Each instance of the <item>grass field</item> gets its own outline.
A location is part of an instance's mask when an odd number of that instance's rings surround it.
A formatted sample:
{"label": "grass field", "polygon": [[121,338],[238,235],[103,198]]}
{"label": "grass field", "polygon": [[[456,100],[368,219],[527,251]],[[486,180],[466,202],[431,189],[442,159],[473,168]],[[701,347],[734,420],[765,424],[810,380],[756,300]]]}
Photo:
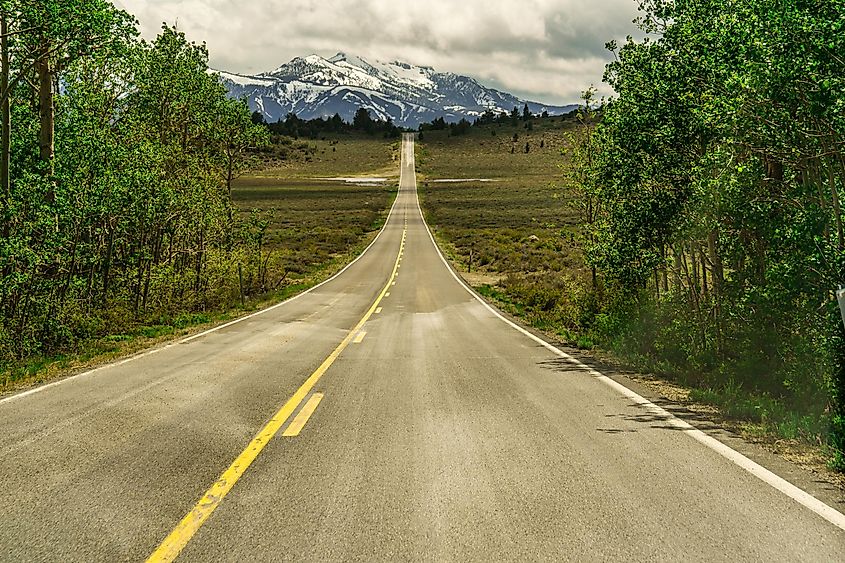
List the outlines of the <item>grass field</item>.
{"label": "grass field", "polygon": [[352,133],[325,136],[318,139],[297,139],[283,138],[261,155],[263,164],[257,174],[286,179],[367,175],[384,176],[398,174],[399,140]]}
{"label": "grass field", "polygon": [[[311,148],[300,152],[295,156],[240,177],[233,186],[233,200],[244,218],[254,212],[269,222],[265,238],[267,250],[271,255],[269,276],[287,275],[286,284],[311,280],[335,260],[361,247],[380,228],[395,194],[398,178],[398,141],[371,137],[341,135],[334,138],[307,142]],[[384,178],[377,182],[351,180],[359,176]],[[338,177],[348,178],[349,182],[330,180]]]}
{"label": "grass field", "polygon": [[467,135],[452,136],[446,131],[425,131],[418,147],[421,199],[426,217],[446,252],[471,283],[505,308],[524,317],[535,326],[554,332],[567,341],[578,343],[579,337],[573,331],[577,323],[575,301],[583,296],[582,285],[586,275],[583,257],[575,238],[579,215],[563,170],[568,135],[576,123],[562,118],[534,119],[530,132],[521,120],[518,125],[488,125],[472,128]]}

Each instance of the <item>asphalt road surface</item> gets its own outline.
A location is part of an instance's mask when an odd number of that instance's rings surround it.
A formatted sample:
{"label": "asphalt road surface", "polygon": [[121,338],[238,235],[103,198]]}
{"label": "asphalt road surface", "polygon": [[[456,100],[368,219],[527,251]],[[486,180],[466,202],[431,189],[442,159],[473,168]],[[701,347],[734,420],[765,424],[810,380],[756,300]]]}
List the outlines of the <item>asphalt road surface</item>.
{"label": "asphalt road surface", "polygon": [[0,402],[0,557],[4,560],[103,561],[179,558],[184,561],[313,560],[794,560],[845,561],[844,516],[628,391],[504,321],[466,289],[443,261],[422,219],[416,194],[412,138],[404,139],[400,191],[386,226],[369,249],[340,275],[298,298],[198,337]]}

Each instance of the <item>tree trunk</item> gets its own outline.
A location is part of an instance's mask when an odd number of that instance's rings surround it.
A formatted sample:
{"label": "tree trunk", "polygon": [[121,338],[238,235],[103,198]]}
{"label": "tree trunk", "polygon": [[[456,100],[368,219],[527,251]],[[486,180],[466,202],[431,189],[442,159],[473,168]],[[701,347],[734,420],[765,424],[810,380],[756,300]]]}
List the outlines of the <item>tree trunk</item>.
{"label": "tree trunk", "polygon": [[718,239],[718,232],[714,229],[709,233],[708,240],[708,249],[709,259],[712,265],[712,288],[714,293],[718,296],[723,283],[724,273],[724,269],[722,261],[717,249]]}
{"label": "tree trunk", "polygon": [[245,306],[244,291],[243,276],[242,269],[242,265],[239,261],[238,266],[238,271],[239,291],[241,307],[243,308]]}
{"label": "tree trunk", "polygon": [[227,213],[228,225],[226,237],[226,245],[228,253],[232,251],[234,244],[234,206],[232,200],[232,184],[234,177],[234,163],[232,155],[228,153],[226,178],[227,200]]}
{"label": "tree trunk", "polygon": [[139,233],[139,237],[137,243],[138,260],[137,261],[137,272],[134,296],[133,312],[136,317],[138,316],[140,308],[140,302],[143,285],[144,261],[144,257],[146,238],[146,225],[142,223]]}
{"label": "tree trunk", "polygon": [[146,267],[144,283],[142,298],[141,310],[146,312],[148,305],[149,292],[150,286],[151,276],[151,272],[153,265],[153,260],[147,260]]}
{"label": "tree trunk", "polygon": [[226,181],[227,195],[230,205],[232,202],[232,184],[234,177],[234,155],[227,151],[227,158]]}
{"label": "tree trunk", "polygon": [[675,287],[677,291],[681,292],[684,288],[682,277],[682,259],[684,259],[681,252],[678,249],[677,245],[672,245],[673,263],[674,261],[673,271],[675,282]]}
{"label": "tree trunk", "polygon": [[[54,140],[54,116],[53,77],[49,57],[49,44],[46,38],[42,37],[40,42],[39,57],[36,67],[37,67],[39,90],[39,155],[41,160],[45,165],[45,174],[50,178],[53,174]],[[51,191],[50,198],[54,196]]]}
{"label": "tree trunk", "polygon": [[690,255],[692,271],[692,284],[696,297],[696,301],[697,303],[697,298],[700,293],[699,272],[695,246],[691,244],[690,247]]}
{"label": "tree trunk", "polygon": [[196,256],[195,267],[195,277],[194,290],[196,295],[199,296],[200,292],[202,277],[201,278],[205,246],[205,233],[203,228],[200,232],[199,237],[198,251]]}
{"label": "tree trunk", "polygon": [[826,166],[834,211],[834,216],[837,233],[837,244],[840,254],[845,248],[845,234],[843,234],[843,228],[842,213],[836,185],[835,176],[832,165]]}
{"label": "tree trunk", "polygon": [[708,239],[708,251],[713,268],[712,271],[712,282],[714,314],[714,324],[716,332],[716,353],[721,356],[722,344],[722,335],[721,328],[722,314],[721,303],[724,280],[724,266],[721,257],[718,252],[718,231],[715,229],[710,232]]}
{"label": "tree trunk", "polygon": [[114,242],[114,229],[109,219],[108,228],[107,243],[106,254],[102,272],[102,289],[101,304],[104,309],[108,306],[108,296],[110,288],[110,279]]}
{"label": "tree trunk", "polygon": [[0,127],[0,190],[3,200],[2,233],[5,239],[10,235],[10,218],[9,208],[11,201],[10,176],[10,151],[11,121],[9,91],[10,61],[8,39],[8,19],[6,13],[0,13],[0,57],[0,91],[3,95],[3,99],[0,105],[0,120],[2,120],[2,127]]}
{"label": "tree trunk", "polygon": [[783,163],[779,160],[771,156],[766,156],[764,159],[764,163],[766,175],[766,179],[774,181],[778,183],[782,183],[784,179],[784,174]]}
{"label": "tree trunk", "polygon": [[661,295],[660,274],[659,269],[655,269],[653,273],[654,282],[655,290],[655,298],[657,302],[659,302]]}

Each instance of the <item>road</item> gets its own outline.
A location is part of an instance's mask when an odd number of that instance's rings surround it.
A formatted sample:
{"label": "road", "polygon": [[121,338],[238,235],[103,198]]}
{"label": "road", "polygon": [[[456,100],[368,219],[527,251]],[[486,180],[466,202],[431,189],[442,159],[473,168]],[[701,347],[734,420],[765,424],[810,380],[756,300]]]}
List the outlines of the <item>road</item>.
{"label": "road", "polygon": [[844,560],[845,517],[623,387],[509,324],[467,290],[442,259],[423,221],[416,194],[412,137],[403,140],[400,191],[385,227],[367,251],[339,275],[307,293],[261,313],[127,361],[0,401],[0,557],[4,560],[107,561],[143,559],[193,561],[302,560]]}

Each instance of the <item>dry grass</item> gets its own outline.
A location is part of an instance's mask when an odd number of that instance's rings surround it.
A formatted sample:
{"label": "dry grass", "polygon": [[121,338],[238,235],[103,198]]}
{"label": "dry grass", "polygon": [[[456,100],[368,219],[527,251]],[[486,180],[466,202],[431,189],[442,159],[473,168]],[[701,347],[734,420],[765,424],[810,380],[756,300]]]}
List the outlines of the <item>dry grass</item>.
{"label": "dry grass", "polygon": [[[523,121],[516,127],[510,125],[473,127],[468,135],[452,137],[445,131],[425,131],[418,150],[421,200],[426,217],[441,245],[455,264],[482,293],[510,312],[521,316],[532,325],[574,344],[579,340],[575,333],[586,273],[583,256],[576,239],[579,212],[565,176],[565,150],[574,122],[560,118],[534,120],[533,130],[526,130]],[[438,182],[442,179],[470,179],[466,181]]]}
{"label": "dry grass", "polygon": [[[468,135],[451,137],[444,131],[426,131],[420,145],[418,161],[421,174],[420,191],[427,219],[442,239],[448,243],[455,259],[466,269],[501,274],[524,274],[538,272],[570,272],[582,268],[583,260],[572,238],[578,218],[561,166],[566,162],[563,153],[572,123],[559,119],[535,119],[533,131],[527,131],[521,121],[519,127],[490,125],[472,128]],[[491,179],[493,180],[440,183],[437,179]],[[523,152],[526,142],[530,147],[529,153]]]}
{"label": "dry grass", "polygon": [[264,164],[260,169],[252,173],[253,176],[288,179],[297,178],[313,178],[368,175],[393,177],[398,175],[399,140],[351,133],[332,135],[315,139],[285,140],[285,144],[275,146],[268,152],[263,154]]}

